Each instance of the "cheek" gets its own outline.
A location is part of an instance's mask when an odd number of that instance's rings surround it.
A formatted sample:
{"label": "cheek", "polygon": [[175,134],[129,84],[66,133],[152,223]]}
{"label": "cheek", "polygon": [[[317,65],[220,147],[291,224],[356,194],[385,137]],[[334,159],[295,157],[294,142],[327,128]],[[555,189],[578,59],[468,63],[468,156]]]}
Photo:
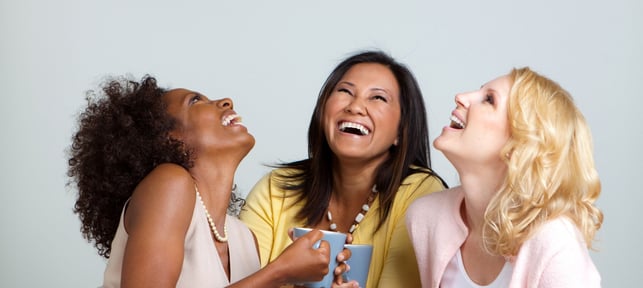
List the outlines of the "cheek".
{"label": "cheek", "polygon": [[470,118],[471,125],[479,124],[482,129],[486,132],[495,134],[497,133],[501,134],[508,130],[508,123],[506,117],[496,114],[483,112],[481,113],[472,114]]}
{"label": "cheek", "polygon": [[502,120],[501,118],[496,121],[491,121],[486,124],[483,131],[484,134],[481,137],[490,145],[499,149],[503,147],[509,139],[509,127],[507,126],[507,122]]}
{"label": "cheek", "polygon": [[400,122],[401,115],[397,112],[393,110],[394,111],[382,111],[376,115],[372,115],[377,117],[379,126],[381,128],[385,128],[390,138],[395,139],[398,135],[398,129]]}
{"label": "cheek", "polygon": [[347,104],[343,102],[347,102],[339,95],[331,95],[325,104],[324,109],[326,115],[333,115],[339,111],[343,111]]}
{"label": "cheek", "polygon": [[344,109],[346,106],[341,100],[336,97],[330,97],[326,103],[325,104],[322,117],[324,123],[327,124],[336,120],[338,114],[343,113]]}
{"label": "cheek", "polygon": [[330,118],[328,113],[324,113],[321,119],[321,128],[320,126],[321,131],[327,139],[331,134],[331,132],[330,128],[333,127],[334,120],[333,120],[331,116]]}
{"label": "cheek", "polygon": [[509,128],[507,120],[504,118],[500,118],[495,121],[494,121],[489,125],[491,130],[494,131],[497,136],[498,137],[504,139],[508,138],[509,134]]}

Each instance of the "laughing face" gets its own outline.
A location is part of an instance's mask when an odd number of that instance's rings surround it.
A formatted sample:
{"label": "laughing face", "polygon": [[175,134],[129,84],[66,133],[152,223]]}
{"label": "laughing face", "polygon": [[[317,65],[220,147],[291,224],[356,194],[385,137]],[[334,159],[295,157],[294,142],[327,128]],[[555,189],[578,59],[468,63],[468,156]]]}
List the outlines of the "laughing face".
{"label": "laughing face", "polygon": [[462,160],[468,167],[476,163],[485,165],[502,164],[501,150],[510,137],[508,122],[507,102],[511,86],[509,76],[502,76],[482,86],[479,90],[459,94],[455,96],[456,108],[452,113],[449,126],[444,127],[441,134],[434,142],[435,148],[439,150],[458,168]]}
{"label": "laughing face", "polygon": [[255,141],[253,136],[248,133],[247,128],[241,123],[241,118],[233,109],[233,103],[231,99],[227,98],[216,100],[210,100],[205,96],[199,93],[185,89],[172,89],[163,96],[167,104],[167,111],[177,122],[177,126],[171,135],[180,140],[199,153],[206,151],[213,151],[219,155],[241,155],[242,159],[254,145]]}
{"label": "laughing face", "polygon": [[388,155],[389,148],[397,143],[398,130],[401,114],[399,88],[397,81],[390,69],[383,65],[374,63],[360,63],[350,68],[334,88],[325,105],[323,119],[324,131],[330,148],[338,158],[369,161],[374,159],[383,161]]}

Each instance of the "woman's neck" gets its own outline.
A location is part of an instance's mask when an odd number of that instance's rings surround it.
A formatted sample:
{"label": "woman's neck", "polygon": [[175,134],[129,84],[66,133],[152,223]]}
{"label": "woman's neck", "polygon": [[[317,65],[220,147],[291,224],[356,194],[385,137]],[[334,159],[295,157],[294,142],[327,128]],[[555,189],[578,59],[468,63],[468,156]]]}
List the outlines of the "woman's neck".
{"label": "woman's neck", "polygon": [[344,203],[363,202],[364,196],[370,194],[375,181],[375,174],[379,165],[375,163],[374,164],[363,164],[357,165],[342,165],[338,164],[333,167],[333,197],[340,200]]}
{"label": "woman's neck", "polygon": [[198,188],[202,198],[206,206],[211,209],[210,213],[217,223],[217,225],[223,225],[228,206],[230,201],[235,172],[237,165],[226,165],[222,163],[213,162],[195,161],[193,166],[189,170]]}
{"label": "woman's neck", "polygon": [[[504,178],[504,171],[489,169],[489,171],[481,173],[466,173],[460,175],[461,187],[464,194],[464,203],[461,211],[463,219],[471,231],[475,233],[481,232],[484,222],[484,215],[491,200],[498,192]],[[477,170],[481,172],[486,170]]]}

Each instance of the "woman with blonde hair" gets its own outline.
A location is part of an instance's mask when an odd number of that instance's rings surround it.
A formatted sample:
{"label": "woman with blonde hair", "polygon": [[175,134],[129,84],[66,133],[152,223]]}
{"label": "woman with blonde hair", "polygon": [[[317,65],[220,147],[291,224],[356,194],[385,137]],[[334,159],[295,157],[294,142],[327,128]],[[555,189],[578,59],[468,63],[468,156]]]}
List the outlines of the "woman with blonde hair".
{"label": "woman with blonde hair", "polygon": [[603,220],[602,212],[594,205],[601,191],[600,181],[593,160],[593,150],[590,130],[582,114],[575,105],[570,94],[555,82],[527,68],[520,68],[485,84],[479,90],[455,95],[456,109],[452,112],[450,124],[434,142],[434,146],[445,155],[458,171],[461,185],[454,188],[422,197],[409,207],[406,223],[414,246],[423,287],[600,287],[600,276],[589,255],[588,251]]}

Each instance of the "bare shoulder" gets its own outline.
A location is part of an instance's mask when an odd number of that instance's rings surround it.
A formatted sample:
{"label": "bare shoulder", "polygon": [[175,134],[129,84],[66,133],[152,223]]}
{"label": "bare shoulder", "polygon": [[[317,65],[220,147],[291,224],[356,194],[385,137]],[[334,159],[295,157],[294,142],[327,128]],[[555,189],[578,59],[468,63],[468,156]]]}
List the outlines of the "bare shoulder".
{"label": "bare shoulder", "polygon": [[141,197],[152,196],[155,198],[181,198],[191,195],[194,200],[194,182],[188,171],[184,168],[175,164],[166,163],[158,166],[149,173],[141,182],[135,190],[135,196],[141,195]]}
{"label": "bare shoulder", "polygon": [[187,227],[191,219],[196,199],[194,186],[194,182],[188,171],[179,165],[166,163],[158,166],[149,173],[139,184],[134,190],[126,215],[126,226],[130,226],[134,223],[147,223],[152,220],[152,224],[157,225],[156,221],[170,221],[181,226]]}

